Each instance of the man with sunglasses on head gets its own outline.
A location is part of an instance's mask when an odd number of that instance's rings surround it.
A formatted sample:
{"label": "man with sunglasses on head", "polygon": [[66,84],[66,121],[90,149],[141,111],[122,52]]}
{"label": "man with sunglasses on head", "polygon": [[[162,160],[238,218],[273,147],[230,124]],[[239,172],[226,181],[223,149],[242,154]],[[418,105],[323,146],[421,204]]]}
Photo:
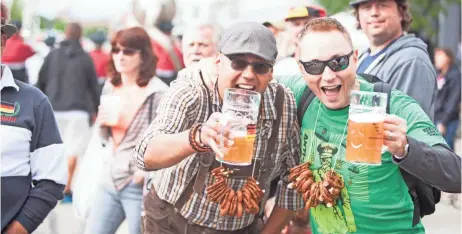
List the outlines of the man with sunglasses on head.
{"label": "man with sunglasses on head", "polygon": [[323,180],[326,171],[333,169],[340,174],[344,185],[340,192],[340,196],[332,206],[323,204],[310,208],[310,219],[313,233],[426,233],[421,223],[419,213],[413,213],[419,203],[414,204],[407,185],[404,176],[411,176],[439,190],[460,194],[461,188],[461,158],[451,151],[429,118],[415,100],[400,91],[390,89],[390,99],[389,112],[384,119],[384,145],[389,149],[381,155],[381,166],[365,166],[351,163],[345,160],[347,127],[351,91],[356,90],[369,92],[374,90],[374,84],[366,82],[362,77],[356,75],[356,67],[358,60],[358,52],[354,48],[349,32],[336,20],[331,18],[320,18],[309,22],[300,37],[300,58],[299,65],[302,75],[281,79],[294,93],[298,104],[305,103],[307,96],[303,94],[308,90],[314,95],[305,112],[300,114],[301,130],[301,162],[310,162],[316,182]]}
{"label": "man with sunglasses on head", "polygon": [[[1,98],[0,115],[0,137],[1,145],[0,149],[1,201],[1,221],[0,234],[26,234],[34,232],[56,205],[58,200],[62,199],[67,177],[66,165],[63,146],[50,103],[47,98],[41,91],[34,87],[15,79],[10,69],[1,63],[0,94]],[[9,14],[4,2],[0,2],[1,32],[0,53],[4,51],[6,40],[17,32],[17,28],[13,25],[7,23]]]}
{"label": "man with sunglasses on head", "polygon": [[97,76],[93,62],[91,58],[83,49],[80,43],[82,32],[82,28],[80,24],[76,23],[70,23],[66,26],[65,35],[65,40],[61,42],[59,48],[50,52],[45,58],[42,66],[39,72],[37,86],[41,90],[48,96],[53,107],[58,124],[65,146],[66,154],[68,158],[68,171],[69,175],[67,184],[65,190],[65,197],[63,202],[67,203],[72,201],[72,181],[77,162],[77,158],[83,154],[87,144],[87,140],[90,133],[90,121],[92,114],[96,112],[99,102],[100,89],[98,83]]}
{"label": "man with sunglasses on head", "polygon": [[[217,81],[209,87],[202,78],[202,71],[198,70],[194,79],[176,79],[159,106],[157,116],[135,149],[134,161],[137,166],[146,171],[153,171],[152,186],[145,200],[144,233],[279,233],[297,210],[303,207],[302,198],[287,187],[288,168],[296,166],[299,161],[299,129],[296,119],[296,108],[292,93],[278,83],[269,83],[272,79],[272,68],[277,55],[276,41],[273,34],[264,26],[255,22],[242,22],[234,25],[226,30],[219,44],[219,51],[214,62],[218,76]],[[276,206],[262,230],[260,215],[243,212],[243,216],[220,216],[218,204],[207,199],[206,187],[211,185],[214,181],[209,171],[221,165],[215,158],[223,155],[217,147],[223,139],[224,145],[232,146],[234,137],[229,134],[229,128],[221,125],[222,116],[221,111],[224,91],[229,88],[256,91],[262,96],[254,146],[253,166],[239,167],[228,180],[228,184],[234,190],[241,189],[249,176],[254,176],[264,194],[260,204],[256,204],[261,212],[270,191],[270,184],[273,179],[280,178],[277,191]],[[229,169],[230,165],[222,164]]]}

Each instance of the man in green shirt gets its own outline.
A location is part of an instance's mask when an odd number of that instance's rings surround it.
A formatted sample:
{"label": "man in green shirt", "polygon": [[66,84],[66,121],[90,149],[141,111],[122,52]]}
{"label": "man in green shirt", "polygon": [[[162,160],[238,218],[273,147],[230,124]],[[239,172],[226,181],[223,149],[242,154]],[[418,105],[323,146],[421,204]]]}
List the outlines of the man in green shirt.
{"label": "man in green shirt", "polygon": [[400,171],[400,167],[409,173],[440,190],[448,192],[461,192],[461,159],[448,148],[444,140],[423,110],[415,100],[400,91],[392,90],[390,101],[390,114],[386,116],[384,127],[384,144],[389,150],[382,154],[381,166],[368,166],[349,163],[345,160],[347,124],[351,90],[373,91],[373,85],[356,76],[358,53],[353,47],[350,35],[337,20],[329,18],[320,18],[310,22],[302,32],[300,38],[301,49],[299,66],[303,77],[283,77],[278,81],[288,86],[294,93],[297,103],[301,101],[302,94],[307,87],[316,95],[303,116],[301,130],[301,154],[302,162],[310,162],[316,182],[322,180],[324,173],[332,168],[339,173],[344,181],[345,186],[334,206],[329,207],[322,204],[310,209],[311,226],[314,233],[326,233],[330,234],[351,233],[426,233],[420,221],[416,226],[412,226],[414,206],[406,184]]}

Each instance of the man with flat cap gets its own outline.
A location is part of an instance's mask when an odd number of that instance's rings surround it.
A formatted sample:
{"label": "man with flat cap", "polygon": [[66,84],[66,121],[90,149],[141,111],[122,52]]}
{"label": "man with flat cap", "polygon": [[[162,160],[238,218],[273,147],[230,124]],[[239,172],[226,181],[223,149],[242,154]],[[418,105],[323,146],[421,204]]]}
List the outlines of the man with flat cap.
{"label": "man with flat cap", "polygon": [[[218,76],[216,83],[209,86],[202,81],[202,72],[198,69],[194,79],[177,79],[172,85],[159,106],[157,116],[135,149],[134,163],[143,170],[152,171],[150,193],[145,197],[143,224],[144,233],[279,233],[291,218],[296,210],[303,208],[302,198],[288,188],[288,169],[297,165],[299,161],[299,129],[296,118],[296,106],[292,93],[281,85],[272,82],[272,68],[277,55],[276,41],[272,33],[264,26],[255,22],[243,22],[234,25],[227,29],[219,44],[219,51],[214,58]],[[260,93],[262,97],[256,131],[252,165],[239,167],[226,180],[227,189],[235,191],[236,200],[232,199],[242,213],[229,211],[222,206],[227,202],[214,202],[209,185],[216,185],[215,176],[211,176],[211,171],[217,172],[217,168],[221,166],[215,157],[223,153],[216,147],[222,140],[225,147],[233,144],[234,137],[229,132],[228,126],[223,128],[219,122],[222,118],[221,111],[224,93],[227,88],[250,90]],[[279,177],[276,195],[276,205],[263,228],[260,217],[270,191],[270,182]],[[240,200],[247,201],[256,197],[260,198],[253,208],[242,211]],[[244,198],[239,199],[239,193],[252,185],[253,197],[245,197],[249,193],[242,192]],[[224,169],[231,169],[230,165],[223,163]],[[250,186],[252,179],[258,181]]]}

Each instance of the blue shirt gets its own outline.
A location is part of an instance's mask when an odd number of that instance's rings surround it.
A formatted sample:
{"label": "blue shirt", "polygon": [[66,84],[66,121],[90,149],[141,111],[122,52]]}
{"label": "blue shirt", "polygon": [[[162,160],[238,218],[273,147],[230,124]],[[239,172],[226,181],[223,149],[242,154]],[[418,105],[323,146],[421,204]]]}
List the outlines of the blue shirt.
{"label": "blue shirt", "polygon": [[377,58],[387,51],[388,48],[397,40],[404,35],[401,35],[401,36],[392,41],[392,42],[383,49],[378,53],[372,56],[370,54],[370,48],[368,51],[366,56],[363,60],[359,65],[357,69],[357,74],[364,73],[365,73],[366,70],[375,60]]}
{"label": "blue shirt", "polygon": [[377,58],[381,55],[386,51],[388,47],[386,48],[385,48],[378,53],[372,56],[370,54],[370,49],[366,56],[360,64],[357,69],[357,74],[361,73],[365,73],[365,71],[375,60]]}

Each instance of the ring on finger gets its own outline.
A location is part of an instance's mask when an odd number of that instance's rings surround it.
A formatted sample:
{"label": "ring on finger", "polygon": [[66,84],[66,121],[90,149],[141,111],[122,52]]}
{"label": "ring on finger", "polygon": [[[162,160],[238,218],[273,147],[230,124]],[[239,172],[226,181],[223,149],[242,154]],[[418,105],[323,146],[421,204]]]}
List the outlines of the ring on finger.
{"label": "ring on finger", "polygon": [[389,133],[387,137],[387,141],[388,139],[389,141],[392,140],[393,134],[394,133],[390,132]]}

